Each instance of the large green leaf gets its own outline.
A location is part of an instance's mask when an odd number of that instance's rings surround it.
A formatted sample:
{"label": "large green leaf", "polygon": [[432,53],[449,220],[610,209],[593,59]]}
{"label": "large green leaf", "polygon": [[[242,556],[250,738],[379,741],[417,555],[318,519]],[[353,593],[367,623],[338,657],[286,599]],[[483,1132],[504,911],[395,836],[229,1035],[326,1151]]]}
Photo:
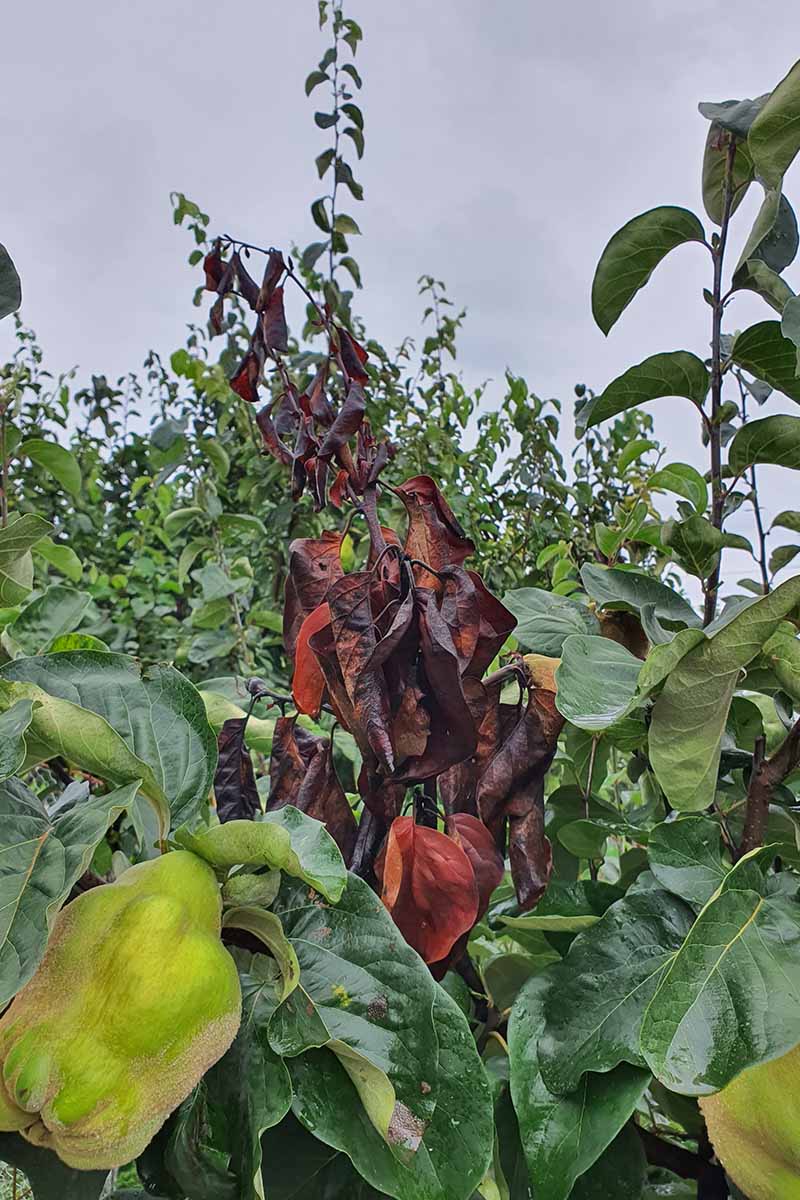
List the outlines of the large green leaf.
{"label": "large green leaf", "polygon": [[741,427],[730,444],[728,454],[730,469],[739,476],[749,465],[767,463],[800,470],[800,417],[781,414],[775,414],[770,416],[749,422]]}
{"label": "large green leaf", "polygon": [[625,609],[639,613],[645,605],[654,605],[654,614],[659,620],[699,627],[701,620],[686,600],[664,583],[642,572],[617,568],[609,568],[594,564],[585,564],[581,569],[581,578],[586,591],[599,607],[610,609]]}
{"label": "large green leaf", "polygon": [[571,1092],[557,1095],[549,1090],[541,1075],[538,1047],[549,997],[556,984],[551,970],[532,978],[519,994],[512,1009],[508,1030],[511,1089],[532,1188],[537,1200],[567,1200],[578,1177],[591,1168],[628,1120],[648,1083],[650,1073],[625,1064],[608,1073],[585,1075]]}
{"label": "large green leaf", "polygon": [[664,544],[684,570],[700,579],[705,579],[711,572],[718,561],[720,552],[725,543],[723,534],[708,520],[697,513],[684,520],[672,520],[665,522],[662,528],[662,539]]}
{"label": "large green leaf", "polygon": [[[728,140],[720,123],[713,120],[706,139],[702,170],[702,190],[704,207],[710,219],[717,225],[722,225],[726,188],[726,170],[728,154]],[[746,142],[741,141],[736,145],[732,175],[732,194],[730,211],[734,212],[741,202],[755,176],[752,159]]]}
{"label": "large green leaf", "polygon": [[[13,700],[25,696],[43,700],[42,708],[35,710],[32,731],[49,719],[49,735],[42,730],[42,740],[51,753],[64,753],[68,759],[117,784],[143,778],[142,790],[156,801],[163,794],[169,803],[173,827],[194,819],[207,801],[216,765],[216,740],[206,718],[202,700],[193,685],[172,667],[161,665],[145,667],[125,655],[99,651],[72,651],[16,660],[0,670],[0,679],[13,684]],[[118,769],[109,763],[106,774],[87,765],[96,750],[88,731],[93,723],[88,714],[96,714],[105,725],[104,736]],[[139,762],[123,761],[125,751]],[[68,704],[49,703],[47,696]]]}
{"label": "large green leaf", "polygon": [[800,297],[794,297],[788,300],[783,310],[781,324],[781,332],[784,338],[790,340],[800,351]]}
{"label": "large green leaf", "polygon": [[44,559],[60,573],[76,584],[80,582],[83,572],[83,566],[80,559],[71,547],[65,543],[55,542],[50,538],[44,538],[36,544],[35,552]]}
{"label": "large green leaf", "polygon": [[767,187],[779,188],[785,173],[800,148],[800,62],[797,62],[773,91],[751,125],[748,135],[748,145],[757,175],[762,179]]}
{"label": "large green leaf", "polygon": [[340,851],[323,824],[290,805],[265,814],[258,821],[234,820],[194,833],[181,829],[176,832],[176,841],[218,869],[228,870],[238,865],[259,865],[279,869],[303,881],[334,903],[340,899],[347,883],[347,874]]}
{"label": "large green leaf", "polygon": [[11,627],[12,640],[28,655],[36,655],[61,635],[73,632],[80,622],[91,600],[91,595],[59,584],[53,584],[23,608]]}
{"label": "large green leaf", "polygon": [[658,398],[669,396],[687,398],[700,408],[706,397],[710,380],[708,370],[700,359],[689,351],[680,350],[653,355],[628,370],[609,384],[604,391],[588,402],[576,416],[576,427],[579,433],[621,413]]}
{"label": "large green leaf", "polygon": [[631,220],[613,235],[602,254],[597,267],[592,287],[592,309],[595,321],[606,335],[634,296],[648,281],[654,269],[671,250],[684,243],[694,241],[704,242],[705,236],[703,228],[696,216],[684,208],[663,205],[641,214]]}
{"label": "large green leaf", "polygon": [[[388,1147],[368,1120],[356,1092],[337,1058],[325,1050],[312,1051],[289,1062],[295,1096],[293,1111],[318,1139],[348,1154],[360,1175],[379,1191],[400,1200],[468,1200],[486,1174],[493,1152],[493,1113],[489,1083],[464,1015],[443,989],[435,986],[433,997],[433,1018],[439,1049],[426,1062],[422,1081],[431,1087],[437,1103],[429,1121],[421,1123],[408,1114],[404,1125],[397,1127],[397,1146]],[[404,1050],[405,1057],[416,1059],[418,1047],[415,1028]]]}
{"label": "large green leaf", "polygon": [[554,984],[546,1007],[546,1022],[539,1043],[539,1058],[546,1087],[559,1093],[575,1091],[586,1071],[606,1072],[623,1062],[640,1067],[645,1065],[638,1046],[638,1032],[643,1015],[665,969],[683,943],[693,920],[693,913],[681,900],[658,888],[631,893],[610,907],[598,923],[575,938],[564,961],[547,969]]}
{"label": "large green leaf", "polygon": [[33,579],[33,563],[30,551],[33,546],[52,531],[53,526],[42,518],[34,514],[25,514],[4,528],[0,528],[0,605],[9,606],[19,604],[32,591]]}
{"label": "large green leaf", "polygon": [[21,282],[13,262],[6,248],[0,243],[0,319],[12,314],[20,307],[22,300]]}
{"label": "large green leaf", "polygon": [[641,1027],[641,1049],[654,1074],[671,1090],[690,1095],[708,1094],[720,1089],[744,1069],[783,1054],[800,1042],[800,906],[794,895],[768,892],[763,872],[751,856],[746,856],[729,872],[715,894],[705,906],[655,992]]}
{"label": "large green leaf", "polygon": [[503,603],[513,614],[519,622],[513,633],[524,649],[547,656],[558,657],[565,638],[571,634],[598,632],[599,626],[596,619],[585,606],[567,597],[536,588],[519,588],[506,593],[503,598]]}
{"label": "large green leaf", "polygon": [[787,304],[795,297],[795,293],[782,277],[758,257],[754,257],[737,269],[733,281],[735,288],[753,291],[759,295],[779,314],[783,313]]}
{"label": "large green leaf", "polygon": [[513,931],[518,930],[543,930],[551,932],[577,932],[596,924],[611,904],[622,897],[622,891],[614,885],[590,880],[581,880],[570,884],[553,880],[548,886],[542,898],[532,911],[524,913],[508,911],[501,906],[490,908],[489,915],[491,920]]}
{"label": "large green leaf", "polygon": [[643,1143],[635,1126],[630,1123],[621,1129],[618,1135],[588,1171],[578,1178],[569,1200],[607,1200],[613,1196],[614,1200],[641,1200],[647,1173],[647,1161]]}
{"label": "large green leaf", "polygon": [[780,321],[763,321],[744,330],[735,337],[731,351],[731,359],[735,364],[800,403],[800,379],[797,375],[797,346],[782,334]]}
{"label": "large green leaf", "polygon": [[753,660],[784,618],[800,603],[800,578],[788,580],[772,592],[739,611],[729,623],[685,654],[670,673],[653,709],[649,735],[650,761],[659,783],[671,805],[681,811],[703,811],[714,799],[721,748],[721,742],[732,697],[742,669]]}
{"label": "large green leaf", "polygon": [[139,786],[135,783],[101,796],[89,796],[88,785],[76,785],[78,795],[73,807],[52,818],[37,797],[15,778],[0,784],[0,995],[0,1007],[4,1006],[33,974],[44,952],[50,924],[75,883],[86,870],[96,847],[113,821],[132,803]]}
{"label": "large green leaf", "polygon": [[702,907],[716,891],[725,878],[730,867],[723,855],[720,830],[718,823],[702,815],[689,815],[657,825],[651,832],[648,842],[648,855],[651,871],[661,886],[695,906]]}
{"label": "large green leaf", "polygon": [[76,498],[80,495],[82,484],[80,468],[76,459],[70,451],[56,443],[39,438],[24,441],[18,451],[20,455],[26,456],[51,474],[62,487]]}
{"label": "large green leaf", "polygon": [[580,728],[596,733],[604,731],[629,712],[636,697],[638,680],[642,662],[623,646],[608,638],[580,634],[568,636],[563,643],[561,662],[556,671],[557,692],[556,705],[566,719]]}

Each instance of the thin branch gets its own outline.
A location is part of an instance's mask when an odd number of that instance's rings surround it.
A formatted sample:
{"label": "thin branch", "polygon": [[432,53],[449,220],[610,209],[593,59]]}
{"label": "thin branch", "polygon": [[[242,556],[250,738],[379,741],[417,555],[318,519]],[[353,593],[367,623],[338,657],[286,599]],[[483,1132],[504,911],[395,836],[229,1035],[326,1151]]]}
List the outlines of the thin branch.
{"label": "thin branch", "polygon": [[798,719],[781,745],[769,758],[763,757],[763,747],[757,744],[747,797],[745,824],[739,851],[739,857],[764,844],[770,803],[775,790],[800,764],[800,719]]}
{"label": "thin branch", "polygon": [[[769,575],[767,562],[766,541],[767,536],[764,528],[758,492],[756,466],[752,463],[749,473],[751,489],[751,501],[754,513],[758,539],[758,551],[757,560],[761,574],[763,594],[768,594],[770,590]],[[747,418],[747,408],[746,391],[740,373],[735,372],[740,393],[743,423],[746,424]]]}

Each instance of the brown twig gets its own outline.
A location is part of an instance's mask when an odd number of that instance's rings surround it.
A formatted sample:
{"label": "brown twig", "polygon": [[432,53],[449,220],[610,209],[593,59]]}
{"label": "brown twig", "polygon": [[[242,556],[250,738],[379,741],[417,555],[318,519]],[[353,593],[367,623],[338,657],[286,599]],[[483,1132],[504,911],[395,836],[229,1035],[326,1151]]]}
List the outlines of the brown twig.
{"label": "brown twig", "polygon": [[776,788],[794,770],[800,765],[800,719],[798,719],[779,748],[768,758],[764,756],[763,738],[758,740],[754,754],[752,772],[747,795],[745,824],[739,851],[739,857],[764,844],[771,799]]}

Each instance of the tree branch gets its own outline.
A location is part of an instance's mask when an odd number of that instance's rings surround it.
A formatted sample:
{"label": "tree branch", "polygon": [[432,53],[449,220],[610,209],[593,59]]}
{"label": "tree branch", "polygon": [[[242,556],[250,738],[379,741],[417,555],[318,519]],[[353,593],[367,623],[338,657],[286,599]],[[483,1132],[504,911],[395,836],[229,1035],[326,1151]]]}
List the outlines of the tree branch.
{"label": "tree branch", "polygon": [[763,757],[763,747],[760,754],[757,745],[747,797],[745,825],[738,857],[764,844],[770,802],[775,789],[795,769],[800,765],[800,719],[798,719],[779,748],[768,758]]}
{"label": "tree branch", "polygon": [[724,1173],[721,1167],[693,1152],[664,1139],[649,1131],[636,1126],[637,1131],[642,1141],[649,1165],[665,1168],[681,1178],[698,1180],[698,1197],[702,1196],[707,1200],[724,1200],[729,1194]]}

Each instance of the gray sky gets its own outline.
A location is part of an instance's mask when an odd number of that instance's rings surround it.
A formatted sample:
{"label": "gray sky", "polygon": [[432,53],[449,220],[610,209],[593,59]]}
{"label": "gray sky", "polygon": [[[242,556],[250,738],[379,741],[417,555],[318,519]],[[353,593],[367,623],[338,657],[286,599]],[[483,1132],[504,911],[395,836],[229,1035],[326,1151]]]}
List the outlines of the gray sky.
{"label": "gray sky", "polygon": [[[594,267],[607,238],[634,214],[661,203],[686,205],[704,218],[698,184],[706,123],[696,112],[697,101],[756,95],[773,87],[800,54],[800,7],[785,0],[765,15],[751,0],[564,0],[554,5],[535,0],[404,0],[347,0],[366,35],[356,61],[364,79],[367,152],[358,172],[367,202],[352,206],[365,235],[356,248],[366,287],[359,304],[372,334],[391,346],[418,328],[417,276],[426,271],[441,277],[470,314],[460,349],[467,380],[501,379],[506,366],[525,376],[534,391],[568,400],[578,379],[599,389],[624,369],[652,353],[684,347],[705,355],[711,315],[699,292],[711,280],[708,254],[695,244],[670,255],[606,340],[592,322],[588,298]],[[261,244],[305,243],[315,237],[307,202],[321,191],[312,159],[328,142],[315,126],[302,83],[327,44],[317,30],[315,0],[227,0],[102,0],[6,4],[0,63],[5,96],[4,181],[0,234],[23,275],[24,319],[38,331],[50,367],[116,375],[138,366],[149,346],[168,352],[182,343],[185,324],[193,319],[187,235],[172,227],[168,193],[180,189],[210,212],[213,226]],[[688,401],[663,399],[650,407],[672,458],[707,466]],[[764,471],[768,510],[790,506],[793,480],[772,468]],[[728,321],[738,328],[773,314],[752,296],[735,300]],[[753,187],[735,222],[733,253],[745,238],[760,200]],[[794,164],[786,190],[800,207],[800,168]],[[0,326],[0,354],[10,347],[10,321]],[[800,271],[793,265],[787,278],[800,291]]]}

